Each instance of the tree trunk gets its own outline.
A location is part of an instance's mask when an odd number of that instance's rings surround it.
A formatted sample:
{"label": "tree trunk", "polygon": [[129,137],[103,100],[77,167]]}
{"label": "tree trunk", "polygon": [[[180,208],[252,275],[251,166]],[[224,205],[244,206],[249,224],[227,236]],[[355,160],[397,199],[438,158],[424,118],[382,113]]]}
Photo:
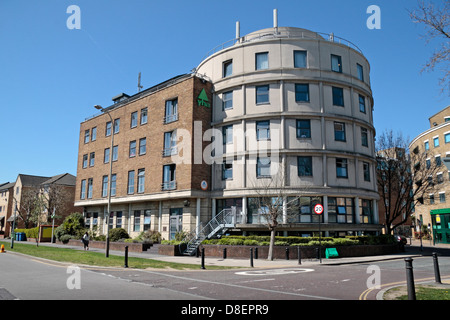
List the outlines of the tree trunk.
{"label": "tree trunk", "polygon": [[268,260],[274,261],[273,260],[273,253],[275,238],[275,228],[271,228],[271,235],[269,249],[268,256]]}

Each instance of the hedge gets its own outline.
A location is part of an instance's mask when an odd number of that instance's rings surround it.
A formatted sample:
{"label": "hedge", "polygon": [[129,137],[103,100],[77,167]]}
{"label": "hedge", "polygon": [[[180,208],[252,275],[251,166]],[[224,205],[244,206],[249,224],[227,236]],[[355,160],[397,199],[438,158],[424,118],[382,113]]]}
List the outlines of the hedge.
{"label": "hedge", "polygon": [[24,229],[14,229],[14,232],[17,233],[25,233],[26,237],[29,238],[38,238],[38,227],[34,227],[36,228]]}

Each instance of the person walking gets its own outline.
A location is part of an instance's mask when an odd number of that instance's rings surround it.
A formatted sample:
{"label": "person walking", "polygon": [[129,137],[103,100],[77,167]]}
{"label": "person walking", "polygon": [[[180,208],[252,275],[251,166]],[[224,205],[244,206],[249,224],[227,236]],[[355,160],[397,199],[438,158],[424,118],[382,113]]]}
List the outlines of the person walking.
{"label": "person walking", "polygon": [[87,232],[83,235],[82,239],[84,246],[84,250],[89,250],[89,240],[90,240],[88,232]]}

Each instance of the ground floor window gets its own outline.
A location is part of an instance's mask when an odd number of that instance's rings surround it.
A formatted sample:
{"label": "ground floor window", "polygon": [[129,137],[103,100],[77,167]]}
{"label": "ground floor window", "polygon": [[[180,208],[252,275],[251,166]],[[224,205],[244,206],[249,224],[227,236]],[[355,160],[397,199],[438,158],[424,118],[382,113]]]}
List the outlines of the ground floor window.
{"label": "ground floor window", "polygon": [[328,223],[354,223],[354,198],[334,197],[328,197]]}

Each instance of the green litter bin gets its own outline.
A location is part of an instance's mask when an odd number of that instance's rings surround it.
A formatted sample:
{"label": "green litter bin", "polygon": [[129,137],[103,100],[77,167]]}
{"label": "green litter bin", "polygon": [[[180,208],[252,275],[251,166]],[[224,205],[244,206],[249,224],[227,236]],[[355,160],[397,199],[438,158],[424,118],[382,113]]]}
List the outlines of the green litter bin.
{"label": "green litter bin", "polygon": [[328,248],[325,250],[325,254],[327,259],[335,257],[338,257],[338,253],[336,248]]}

